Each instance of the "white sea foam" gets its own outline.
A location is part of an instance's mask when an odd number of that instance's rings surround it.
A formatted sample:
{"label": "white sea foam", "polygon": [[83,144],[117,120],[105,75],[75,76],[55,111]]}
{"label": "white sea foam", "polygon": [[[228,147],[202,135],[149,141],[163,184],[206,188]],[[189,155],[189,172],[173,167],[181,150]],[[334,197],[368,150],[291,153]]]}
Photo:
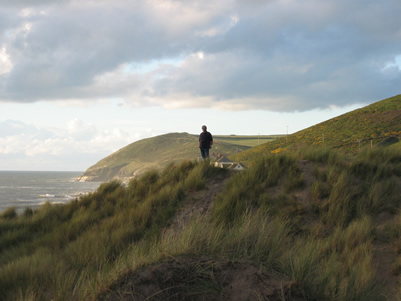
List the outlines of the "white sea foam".
{"label": "white sea foam", "polygon": [[55,196],[56,195],[48,194],[43,194],[39,195],[39,197],[44,198],[54,198]]}

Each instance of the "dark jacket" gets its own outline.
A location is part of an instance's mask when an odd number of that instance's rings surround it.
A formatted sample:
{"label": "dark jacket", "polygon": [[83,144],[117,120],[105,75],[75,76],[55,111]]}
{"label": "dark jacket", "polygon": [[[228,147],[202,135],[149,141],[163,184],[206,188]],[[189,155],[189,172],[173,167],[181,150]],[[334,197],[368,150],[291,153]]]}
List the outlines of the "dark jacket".
{"label": "dark jacket", "polygon": [[199,137],[199,148],[211,148],[211,146],[213,143],[213,138],[211,133],[207,131],[203,132],[202,132]]}

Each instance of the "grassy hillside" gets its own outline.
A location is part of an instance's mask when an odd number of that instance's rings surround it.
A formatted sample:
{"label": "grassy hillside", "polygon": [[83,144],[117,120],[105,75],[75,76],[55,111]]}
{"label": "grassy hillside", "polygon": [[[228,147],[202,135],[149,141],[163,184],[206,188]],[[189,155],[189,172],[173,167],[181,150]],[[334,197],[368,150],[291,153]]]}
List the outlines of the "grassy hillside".
{"label": "grassy hillside", "polygon": [[[187,133],[172,133],[142,140],[131,144],[108,156],[89,168],[83,175],[83,179],[98,181],[108,181],[115,177],[121,178],[128,177],[137,176],[151,169],[162,169],[170,163],[185,160],[193,160],[200,156],[198,145],[198,137]],[[247,146],[225,142],[215,138],[214,144],[211,153],[222,153],[226,155],[233,154],[250,148]]]}
{"label": "grassy hillside", "polygon": [[288,150],[294,150],[303,146],[325,147],[336,148],[345,153],[354,153],[365,147],[370,147],[379,144],[387,138],[392,136],[399,137],[401,134],[401,94],[394,97],[380,101],[360,109],[355,110],[295,133],[287,137],[283,137],[270,143],[264,144],[232,157],[233,160],[240,161],[248,163],[262,154],[269,153],[276,153]]}
{"label": "grassy hillside", "polygon": [[256,135],[252,136],[252,135],[247,136],[235,135],[214,135],[214,139],[217,141],[226,142],[232,144],[254,147],[264,143],[271,142],[283,136],[284,135]]}
{"label": "grassy hillside", "polygon": [[354,158],[334,150],[309,148],[294,152],[261,156],[253,166],[245,171],[234,173],[202,163],[187,161],[168,166],[162,171],[148,171],[139,178],[132,179],[127,186],[115,181],[102,184],[97,191],[65,205],[46,204],[36,211],[28,209],[19,217],[12,207],[0,216],[0,300],[233,300],[358,300],[363,301],[400,300],[399,275],[401,271],[401,196],[401,152],[391,148],[378,148],[358,153]]}

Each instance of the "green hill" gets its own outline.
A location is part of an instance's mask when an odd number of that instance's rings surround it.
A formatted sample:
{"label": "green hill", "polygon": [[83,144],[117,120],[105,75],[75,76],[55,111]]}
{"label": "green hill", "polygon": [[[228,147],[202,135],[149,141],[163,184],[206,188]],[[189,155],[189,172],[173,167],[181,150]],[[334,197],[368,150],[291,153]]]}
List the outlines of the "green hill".
{"label": "green hill", "polygon": [[[171,163],[186,160],[196,160],[200,155],[198,145],[198,136],[193,135],[186,133],[171,133],[151,138],[141,140],[133,143],[108,156],[86,170],[81,177],[82,180],[93,181],[107,181],[116,178],[127,178],[140,175],[149,170],[154,168],[161,169]],[[243,145],[230,143],[219,140],[216,136],[211,153],[221,153],[225,155],[233,154],[250,148]]]}
{"label": "green hill", "polygon": [[347,153],[354,153],[365,147],[370,147],[379,144],[389,137],[399,137],[401,134],[401,94],[394,97],[380,101],[370,105],[339,116],[282,138],[264,144],[231,157],[234,161],[248,162],[262,154],[269,153],[278,153],[283,151],[292,150],[307,146],[337,148],[341,151]]}

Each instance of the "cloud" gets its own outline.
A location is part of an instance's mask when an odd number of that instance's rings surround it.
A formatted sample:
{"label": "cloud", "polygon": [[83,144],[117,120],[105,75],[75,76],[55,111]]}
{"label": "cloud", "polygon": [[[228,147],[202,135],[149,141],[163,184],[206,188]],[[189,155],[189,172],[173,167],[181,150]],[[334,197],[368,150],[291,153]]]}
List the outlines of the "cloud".
{"label": "cloud", "polygon": [[[27,167],[32,170],[54,170],[58,168],[66,169],[66,165],[75,170],[84,170],[104,157],[133,142],[152,135],[152,133],[146,132],[137,132],[131,133],[119,128],[115,128],[111,130],[99,130],[96,126],[78,119],[73,119],[63,128],[40,128],[20,121],[10,120],[0,122],[0,160],[2,169],[19,169],[19,165]],[[71,160],[70,165],[66,164],[64,160]],[[53,166],[56,162],[62,167]]]}
{"label": "cloud", "polygon": [[31,134],[29,135],[35,134],[38,130],[36,127],[28,125],[22,122],[18,121],[11,120],[7,120],[5,121],[0,123],[0,137],[4,137],[13,136],[21,134]]}
{"label": "cloud", "polygon": [[68,136],[74,138],[74,139],[79,141],[88,139],[88,137],[92,137],[96,136],[98,133],[98,131],[94,124],[88,123],[90,124],[85,124],[82,120],[78,119],[72,119],[68,124],[67,130]]}
{"label": "cloud", "polygon": [[[32,6],[32,1],[28,0],[15,0],[11,1],[5,0],[1,0],[0,3],[1,6],[4,7],[18,7],[16,8],[24,7],[28,7]],[[53,4],[58,3],[67,2],[70,0],[35,0],[35,6],[46,4]]]}
{"label": "cloud", "polygon": [[374,101],[400,93],[401,70],[388,67],[401,53],[401,28],[398,14],[401,4],[398,0],[370,1],[326,1],[310,0],[301,2],[293,0],[247,1],[240,0],[208,1],[119,1],[41,1],[34,5],[27,1],[19,1],[14,5],[8,5],[0,10],[0,35],[3,41],[0,47],[0,101],[33,102],[40,100],[77,100],[84,101],[116,97],[133,106],[159,106],[174,108],[212,107],[227,110],[257,109],[287,112]]}

